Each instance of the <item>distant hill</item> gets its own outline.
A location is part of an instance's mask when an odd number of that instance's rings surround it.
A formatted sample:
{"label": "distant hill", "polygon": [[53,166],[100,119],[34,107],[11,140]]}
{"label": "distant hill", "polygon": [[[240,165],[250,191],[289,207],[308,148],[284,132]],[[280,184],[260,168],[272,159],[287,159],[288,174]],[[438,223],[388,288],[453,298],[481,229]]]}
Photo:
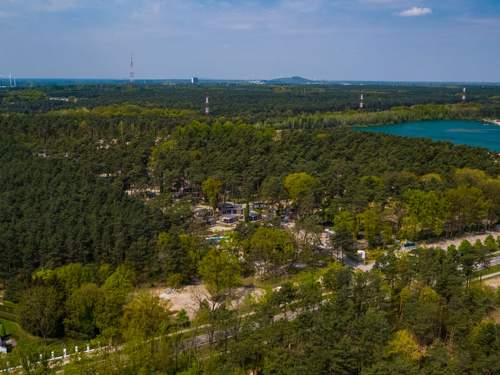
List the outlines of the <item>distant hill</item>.
{"label": "distant hill", "polygon": [[311,80],[298,76],[295,76],[291,77],[280,78],[269,80],[264,81],[265,83],[272,84],[288,84],[293,85],[312,84],[317,82],[312,80]]}

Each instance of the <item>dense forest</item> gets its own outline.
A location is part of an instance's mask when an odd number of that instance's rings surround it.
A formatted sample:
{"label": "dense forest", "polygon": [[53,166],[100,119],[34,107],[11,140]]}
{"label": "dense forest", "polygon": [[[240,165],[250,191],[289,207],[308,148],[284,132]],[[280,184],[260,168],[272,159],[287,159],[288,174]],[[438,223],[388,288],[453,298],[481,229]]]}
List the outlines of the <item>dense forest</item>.
{"label": "dense forest", "polygon": [[[441,85],[432,84],[398,85],[369,83],[346,85],[339,84],[323,85],[285,85],[211,84],[193,85],[167,83],[163,84],[114,84],[67,86],[45,86],[33,88],[19,88],[15,90],[0,92],[0,110],[20,112],[45,112],[56,109],[87,107],[92,108],[98,106],[120,104],[127,102],[147,106],[187,109],[203,113],[205,97],[209,95],[211,112],[216,116],[241,117],[247,122],[265,121],[272,117],[286,117],[302,113],[341,111],[358,109],[360,95],[364,94],[365,108],[370,111],[386,110],[394,107],[433,103],[438,104],[451,104],[461,102],[462,86],[457,84]],[[468,102],[480,104],[498,104],[500,100],[500,86],[473,85],[468,87]],[[67,98],[72,100],[68,102],[53,100],[49,98]]]}
{"label": "dense forest", "polygon": [[[8,359],[20,362],[27,373],[51,373],[61,369],[37,358],[51,340],[73,339],[81,342],[110,343],[102,353],[75,362],[63,370],[68,373],[299,374],[313,373],[366,374],[494,374],[499,372],[500,330],[491,318],[500,301],[498,293],[477,282],[478,272],[484,270],[500,248],[500,241],[490,235],[486,240],[443,249],[421,249],[401,254],[400,245],[406,241],[427,242],[494,229],[500,220],[500,155],[487,150],[422,139],[411,139],[358,131],[355,127],[418,120],[499,118],[499,87],[471,87],[468,103],[460,103],[459,86],[221,85],[94,85],[24,88],[0,91],[0,334],[4,330],[1,318],[13,318],[27,333],[41,338],[42,346],[19,345]],[[211,296],[190,319],[184,311],[174,311],[147,288],[155,285],[178,289],[203,282]],[[210,223],[222,218],[221,203],[240,204],[244,209],[230,233],[213,238]],[[238,291],[258,283],[265,290],[264,296],[246,299],[240,309],[233,308]],[[372,270],[360,272],[359,248],[368,251]],[[208,221],[199,221],[194,214],[199,206],[213,214]],[[205,94],[211,96],[211,116],[202,114]],[[365,96],[366,111],[357,110],[361,89]],[[332,233],[326,245],[320,241],[326,230]]]}
{"label": "dense forest", "polygon": [[139,264],[148,261],[148,247],[158,231],[169,226],[168,219],[157,210],[145,206],[139,201],[130,198],[125,194],[120,181],[110,183],[96,177],[87,166],[74,161],[41,158],[7,138],[0,141],[0,173],[2,177],[0,181],[1,230],[0,243],[2,250],[2,259],[0,270],[2,275],[14,276],[20,272],[24,275],[28,275],[39,267],[54,267],[73,262],[118,264],[129,261]]}
{"label": "dense forest", "polygon": [[[317,179],[308,210],[321,209],[320,222],[334,222],[333,212],[340,207],[359,214],[374,202],[384,207],[392,198],[400,200],[408,189],[419,189],[428,194],[435,190],[440,194],[459,185],[453,170],[466,167],[485,171],[491,176],[498,176],[499,168],[494,156],[487,151],[424,140],[396,139],[392,137],[357,132],[348,129],[288,132],[254,128],[245,125],[221,124],[206,125],[195,123],[174,129],[168,140],[155,144],[148,134],[131,146],[121,142],[105,150],[91,140],[102,135],[69,139],[59,136],[53,137],[65,143],[51,145],[57,149],[34,153],[8,138],[2,141],[2,246],[5,250],[1,272],[9,276],[20,270],[29,273],[41,266],[50,267],[72,262],[108,262],[115,265],[127,260],[140,269],[157,261],[148,251],[159,231],[168,229],[172,220],[155,205],[146,205],[124,193],[133,185],[147,184],[160,185],[168,204],[180,205],[174,202],[168,203],[172,188],[188,180],[192,191],[201,193],[203,181],[213,177],[223,182],[222,189],[228,197],[245,201],[259,199],[278,202],[291,197],[283,185],[285,177],[294,173],[306,173]],[[495,218],[498,213],[498,183],[483,173],[470,184],[481,187],[478,198],[491,201],[491,215],[476,216],[464,225],[469,227],[491,216]],[[188,202],[197,197],[189,194],[182,199]],[[22,136],[26,138],[30,134],[27,130]],[[34,132],[41,134],[41,127]],[[468,194],[467,190],[456,194]]]}

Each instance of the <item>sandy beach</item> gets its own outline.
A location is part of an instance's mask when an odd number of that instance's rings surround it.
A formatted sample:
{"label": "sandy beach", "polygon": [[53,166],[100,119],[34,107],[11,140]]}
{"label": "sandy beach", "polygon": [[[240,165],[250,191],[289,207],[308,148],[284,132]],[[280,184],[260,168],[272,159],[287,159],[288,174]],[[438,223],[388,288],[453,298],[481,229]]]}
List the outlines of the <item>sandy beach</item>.
{"label": "sandy beach", "polygon": [[500,126],[500,120],[496,119],[483,119],[483,122],[494,125]]}

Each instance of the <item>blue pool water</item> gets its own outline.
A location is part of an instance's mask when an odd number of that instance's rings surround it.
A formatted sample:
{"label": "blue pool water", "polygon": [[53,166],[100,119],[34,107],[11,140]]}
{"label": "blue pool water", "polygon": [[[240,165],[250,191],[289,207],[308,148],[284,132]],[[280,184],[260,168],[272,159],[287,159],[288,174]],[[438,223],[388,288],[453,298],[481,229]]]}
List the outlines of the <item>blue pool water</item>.
{"label": "blue pool water", "polygon": [[392,125],[358,128],[362,131],[383,133],[398,136],[413,137],[430,138],[437,141],[448,141],[453,143],[486,148],[490,150],[500,152],[500,126],[474,121],[449,120],[451,121],[430,121],[410,122]]}

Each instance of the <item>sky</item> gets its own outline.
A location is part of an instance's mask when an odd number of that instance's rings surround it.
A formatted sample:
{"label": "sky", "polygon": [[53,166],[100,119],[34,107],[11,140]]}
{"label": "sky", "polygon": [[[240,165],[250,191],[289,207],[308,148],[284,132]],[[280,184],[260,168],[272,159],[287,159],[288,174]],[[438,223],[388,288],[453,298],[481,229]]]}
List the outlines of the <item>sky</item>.
{"label": "sky", "polygon": [[197,77],[220,79],[268,79],[295,75],[323,80],[428,81],[459,81],[500,82],[500,0],[0,0],[0,74],[13,74],[17,77],[46,78],[124,78],[128,76],[130,56],[134,56],[136,78],[164,79]]}

